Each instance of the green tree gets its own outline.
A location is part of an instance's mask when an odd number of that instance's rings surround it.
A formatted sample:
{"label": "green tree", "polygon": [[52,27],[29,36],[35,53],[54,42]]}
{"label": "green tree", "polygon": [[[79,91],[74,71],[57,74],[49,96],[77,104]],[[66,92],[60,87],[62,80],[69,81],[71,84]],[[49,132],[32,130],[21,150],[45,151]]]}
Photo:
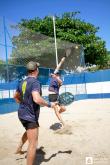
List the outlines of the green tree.
{"label": "green tree", "polygon": [[[101,38],[97,36],[97,33],[99,29],[99,27],[95,27],[92,23],[88,23],[78,18],[78,16],[77,15],[81,12],[66,12],[68,13],[64,13],[61,17],[57,16],[56,17],[56,31],[57,41],[60,40],[70,41],[69,42],[82,45],[84,49],[85,58],[85,62],[90,64],[94,64],[98,65],[100,69],[108,67],[107,66],[108,54],[105,46],[105,42]],[[20,56],[23,56],[27,58],[31,58],[32,60],[32,57],[44,61],[44,57],[47,63],[49,58],[49,61],[53,52],[51,50],[50,52],[42,51],[43,47],[47,46],[49,50],[53,49],[54,45],[53,45],[51,40],[49,37],[53,37],[54,35],[52,18],[48,16],[46,16],[46,17],[42,19],[37,17],[35,19],[25,20],[27,19],[22,19],[18,26],[20,27],[21,31],[21,32],[18,37],[14,37],[13,40],[13,44],[15,47],[14,51],[13,49],[12,57],[18,57],[16,58],[20,60]],[[35,33],[38,35],[40,33],[49,38],[42,37],[40,38],[35,35]],[[59,49],[61,49],[61,46],[59,46]],[[20,63],[23,63],[22,59]],[[28,43],[28,46],[25,44]],[[25,30],[28,29],[29,31]]]}
{"label": "green tree", "polygon": [[0,64],[5,64],[5,61],[1,60],[0,59]]}

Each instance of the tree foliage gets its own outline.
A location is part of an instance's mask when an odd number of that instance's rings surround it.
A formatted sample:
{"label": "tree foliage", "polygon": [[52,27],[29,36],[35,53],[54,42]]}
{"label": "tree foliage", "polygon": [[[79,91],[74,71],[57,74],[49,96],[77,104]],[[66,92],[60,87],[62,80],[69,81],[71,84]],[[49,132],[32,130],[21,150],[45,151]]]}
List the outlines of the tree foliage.
{"label": "tree foliage", "polygon": [[[79,44],[83,45],[85,57],[85,62],[91,64],[95,64],[99,66],[99,68],[106,68],[108,59],[108,56],[107,51],[105,46],[105,42],[101,38],[97,36],[97,33],[99,29],[99,27],[95,27],[92,23],[88,23],[78,18],[78,14],[81,12],[69,12],[62,14],[62,17],[56,16],[56,22],[55,20],[56,26],[56,35],[57,39],[68,41],[72,43]],[[39,59],[46,62],[51,59],[51,54],[53,53],[51,49],[53,49],[51,40],[49,37],[54,37],[54,34],[52,17],[46,16],[46,17],[42,19],[37,17],[33,19],[28,20],[26,19],[22,19],[18,26],[21,28],[20,33],[18,37],[14,37],[13,40],[13,44],[15,47],[14,51],[13,49],[12,57],[16,57],[16,59],[19,59],[19,64],[23,63],[22,58],[20,62],[20,56],[27,58]],[[46,38],[38,37],[39,32],[45,36],[49,36]],[[46,52],[46,51],[42,49],[45,48],[45,45],[48,46],[48,52]],[[35,32],[37,34],[37,38],[35,34]],[[50,52],[49,54],[49,50],[51,50]]]}

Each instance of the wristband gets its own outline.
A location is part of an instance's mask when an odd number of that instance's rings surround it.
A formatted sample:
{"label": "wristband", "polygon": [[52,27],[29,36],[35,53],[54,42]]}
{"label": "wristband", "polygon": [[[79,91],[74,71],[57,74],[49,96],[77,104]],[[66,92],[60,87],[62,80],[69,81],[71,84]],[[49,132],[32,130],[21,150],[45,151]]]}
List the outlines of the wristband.
{"label": "wristband", "polygon": [[51,105],[51,102],[48,102],[48,106],[50,109]]}

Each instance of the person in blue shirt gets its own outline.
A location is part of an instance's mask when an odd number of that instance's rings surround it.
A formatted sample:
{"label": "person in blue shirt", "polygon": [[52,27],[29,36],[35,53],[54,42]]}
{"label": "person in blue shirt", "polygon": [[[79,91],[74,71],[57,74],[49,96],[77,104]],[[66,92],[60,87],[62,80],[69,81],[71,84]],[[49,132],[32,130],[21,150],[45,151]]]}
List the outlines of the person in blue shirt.
{"label": "person in blue shirt", "polygon": [[38,123],[40,110],[40,105],[49,107],[53,108],[55,107],[55,103],[46,102],[41,96],[41,87],[39,82],[37,79],[38,73],[39,75],[38,63],[31,61],[27,64],[28,75],[26,79],[19,83],[18,87],[14,95],[14,97],[17,103],[19,103],[18,115],[19,119],[24,127],[25,127],[26,131],[23,135],[21,139],[21,141],[17,149],[16,153],[22,153],[22,147],[24,143],[25,143],[27,139],[29,143],[27,154],[27,165],[33,165],[34,160],[36,152],[36,147],[38,142],[38,138],[39,122]]}
{"label": "person in blue shirt", "polygon": [[57,106],[54,107],[54,110],[56,115],[63,125],[64,127],[65,124],[61,117],[60,113],[64,112],[66,109],[63,105],[60,104],[59,97],[59,90],[62,85],[62,81],[60,77],[60,73],[59,72],[55,72],[57,73],[51,74],[51,78],[49,86],[49,101],[55,103],[57,103]]}

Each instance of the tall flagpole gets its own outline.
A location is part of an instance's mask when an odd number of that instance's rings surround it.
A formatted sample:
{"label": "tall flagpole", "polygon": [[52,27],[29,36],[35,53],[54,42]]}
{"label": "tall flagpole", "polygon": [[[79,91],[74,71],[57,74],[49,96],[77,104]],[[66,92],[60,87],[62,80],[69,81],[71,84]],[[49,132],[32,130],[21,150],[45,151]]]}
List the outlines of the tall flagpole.
{"label": "tall flagpole", "polygon": [[58,59],[57,46],[56,38],[56,34],[55,21],[55,17],[53,15],[53,21],[54,33],[55,46],[56,58],[56,66],[58,66]]}

